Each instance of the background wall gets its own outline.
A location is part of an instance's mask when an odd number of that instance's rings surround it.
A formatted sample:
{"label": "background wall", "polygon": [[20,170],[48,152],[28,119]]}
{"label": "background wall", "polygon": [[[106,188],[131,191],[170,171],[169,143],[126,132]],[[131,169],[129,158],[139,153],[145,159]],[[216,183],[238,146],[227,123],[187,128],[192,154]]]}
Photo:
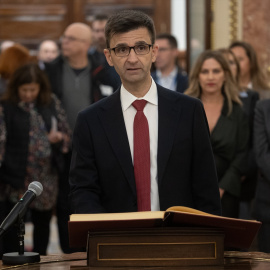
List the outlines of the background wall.
{"label": "background wall", "polygon": [[177,38],[178,42],[178,46],[179,50],[186,50],[187,46],[187,42],[186,37],[187,37],[186,32],[186,0],[171,0],[171,33]]}
{"label": "background wall", "polygon": [[270,13],[270,0],[243,0],[243,21],[242,25],[243,31],[243,40],[249,42],[255,49],[258,54],[260,60],[265,69],[270,73]]}
{"label": "background wall", "polygon": [[211,30],[212,30],[211,45],[212,49],[214,49],[228,46],[233,40],[242,40],[248,42],[253,46],[257,53],[259,60],[265,71],[270,72],[270,18],[269,14],[270,10],[270,0],[265,0],[211,0],[213,16]]}
{"label": "background wall", "polygon": [[[194,14],[193,21],[195,26],[192,32],[195,36],[190,36],[191,40],[199,40],[202,42],[206,40],[204,34],[208,36],[211,35],[211,49],[229,46],[232,40],[239,39],[251,43],[254,47],[264,68],[270,72],[270,0],[155,0],[0,0],[0,42],[4,40],[9,39],[22,43],[30,48],[35,49],[40,41],[46,38],[58,40],[67,25],[75,21],[82,21],[90,24],[94,14],[102,12],[110,13],[117,9],[132,8],[136,8],[141,10],[153,17],[157,29],[157,33],[164,32],[170,32],[177,37],[179,44],[179,50],[184,51],[187,49],[187,28],[186,21],[187,15],[186,4],[189,3],[197,13],[201,10],[200,22],[197,26],[195,22],[199,20],[198,14]],[[211,11],[210,15],[205,13],[212,18],[204,18],[203,7],[209,4]],[[211,19],[211,25],[209,31],[205,30],[206,21]]]}

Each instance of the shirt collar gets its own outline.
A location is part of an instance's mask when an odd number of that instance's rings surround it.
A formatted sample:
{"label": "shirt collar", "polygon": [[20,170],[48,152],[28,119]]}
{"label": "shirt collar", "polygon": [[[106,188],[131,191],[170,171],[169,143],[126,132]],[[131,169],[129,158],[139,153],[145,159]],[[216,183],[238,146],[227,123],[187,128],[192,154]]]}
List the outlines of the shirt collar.
{"label": "shirt collar", "polygon": [[163,76],[160,70],[157,70],[156,73],[158,78],[171,78],[171,79],[175,77],[176,76],[178,71],[177,67],[175,67],[169,75],[165,76]]}
{"label": "shirt collar", "polygon": [[126,111],[132,104],[135,100],[139,99],[143,99],[152,104],[157,106],[158,105],[158,101],[157,88],[156,84],[152,78],[152,80],[151,87],[144,97],[140,98],[138,98],[127,91],[123,85],[124,84],[122,84],[120,92],[120,96],[122,108],[123,111]]}

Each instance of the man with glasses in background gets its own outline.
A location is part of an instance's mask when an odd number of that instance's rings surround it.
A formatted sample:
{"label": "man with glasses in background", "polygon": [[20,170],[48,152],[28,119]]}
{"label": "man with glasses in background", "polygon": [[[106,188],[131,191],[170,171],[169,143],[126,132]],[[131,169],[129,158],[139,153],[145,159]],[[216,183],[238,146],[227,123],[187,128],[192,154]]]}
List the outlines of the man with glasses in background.
{"label": "man with glasses in background", "polygon": [[179,205],[186,206],[214,214],[220,214],[221,210],[216,170],[210,142],[208,126],[203,107],[200,101],[164,88],[156,84],[152,79],[150,73],[151,65],[156,59],[158,47],[155,43],[155,31],[153,21],[145,14],[139,11],[125,10],[112,15],[107,22],[105,30],[107,48],[104,52],[109,65],[114,66],[122,81],[121,87],[112,95],[96,103],[79,113],[73,135],[73,147],[70,174],[70,183],[71,191],[70,196],[73,213],[108,213],[165,210],[172,206]]}
{"label": "man with glasses in background", "polygon": [[[63,35],[60,39],[61,49],[61,54],[53,61],[49,63],[45,63],[45,72],[47,73],[53,93],[55,93],[62,103],[67,115],[67,119],[73,131],[78,112],[111,93],[113,91],[107,91],[108,88],[116,87],[110,77],[106,75],[106,71],[99,68],[99,64],[95,62],[93,58],[87,54],[91,43],[91,30],[89,26],[85,24],[76,22],[68,26],[65,30]],[[71,149],[63,158],[62,166],[59,169],[59,189],[57,205],[57,214],[58,228],[61,247],[64,253],[69,253],[73,251],[69,248],[68,237],[68,222],[70,212],[68,202],[69,187],[68,178],[71,156]]]}
{"label": "man with glasses in background", "polygon": [[155,63],[155,70],[151,74],[155,82],[168,89],[182,93],[188,88],[188,77],[186,72],[181,69],[178,65],[177,61],[178,55],[178,46],[176,38],[172,35],[167,33],[163,33],[156,37],[156,42],[159,47],[159,49]]}
{"label": "man with glasses in background", "polygon": [[101,80],[104,74],[98,69],[98,65],[91,56],[88,55],[88,51],[91,43],[91,30],[88,25],[81,23],[73,23],[66,28],[63,35],[60,39],[61,47],[61,55],[52,62],[45,65],[48,76],[51,84],[52,90],[62,102],[63,106],[66,111],[69,123],[72,129],[74,128],[76,119],[78,112],[106,95],[106,92],[102,92],[100,85],[110,85],[110,82],[103,83]]}

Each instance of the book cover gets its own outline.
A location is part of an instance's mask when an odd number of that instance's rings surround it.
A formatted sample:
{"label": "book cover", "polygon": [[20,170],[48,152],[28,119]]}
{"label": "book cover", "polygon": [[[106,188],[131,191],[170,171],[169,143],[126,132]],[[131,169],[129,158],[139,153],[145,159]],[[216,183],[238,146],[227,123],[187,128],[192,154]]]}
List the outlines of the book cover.
{"label": "book cover", "polygon": [[134,212],[126,213],[79,214],[74,214],[70,216],[69,227],[69,239],[71,247],[85,247],[86,245],[88,231],[93,231],[122,230],[138,228],[171,227],[188,227],[215,228],[222,229],[225,235],[224,242],[225,247],[236,248],[243,248],[248,249],[251,245],[260,227],[261,223],[253,220],[246,220],[230,218],[209,214],[195,209],[179,206],[169,208],[165,211]]}

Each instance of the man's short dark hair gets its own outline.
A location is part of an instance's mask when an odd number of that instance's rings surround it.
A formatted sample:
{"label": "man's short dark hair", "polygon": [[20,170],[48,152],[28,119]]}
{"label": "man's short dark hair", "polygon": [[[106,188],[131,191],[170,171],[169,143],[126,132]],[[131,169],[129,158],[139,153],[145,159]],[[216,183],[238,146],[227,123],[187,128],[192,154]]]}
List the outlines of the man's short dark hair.
{"label": "man's short dark hair", "polygon": [[155,29],[153,21],[148,15],[140,11],[136,10],[122,10],[112,15],[108,20],[105,29],[105,33],[107,48],[111,47],[110,46],[110,41],[113,35],[115,34],[124,33],[144,27],[148,29],[149,35],[150,33],[151,43],[154,44],[155,42]]}
{"label": "man's short dark hair", "polygon": [[160,39],[164,39],[168,40],[169,44],[171,47],[172,48],[178,48],[178,46],[177,39],[172,35],[168,33],[164,33],[157,35],[156,40]]}

